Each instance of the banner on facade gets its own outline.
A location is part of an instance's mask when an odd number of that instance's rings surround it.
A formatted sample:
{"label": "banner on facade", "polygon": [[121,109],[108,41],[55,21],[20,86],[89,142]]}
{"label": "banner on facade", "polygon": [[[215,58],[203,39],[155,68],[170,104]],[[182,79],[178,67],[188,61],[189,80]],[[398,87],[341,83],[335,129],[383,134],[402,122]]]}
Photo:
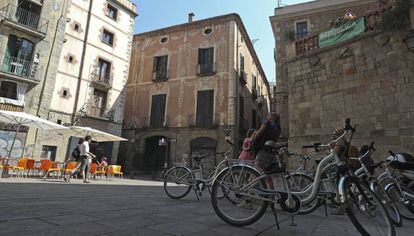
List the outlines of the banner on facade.
{"label": "banner on facade", "polygon": [[332,45],[341,42],[351,39],[361,34],[365,31],[365,25],[364,18],[362,17],[354,21],[348,22],[338,27],[320,33],[319,36],[319,46],[320,48]]}

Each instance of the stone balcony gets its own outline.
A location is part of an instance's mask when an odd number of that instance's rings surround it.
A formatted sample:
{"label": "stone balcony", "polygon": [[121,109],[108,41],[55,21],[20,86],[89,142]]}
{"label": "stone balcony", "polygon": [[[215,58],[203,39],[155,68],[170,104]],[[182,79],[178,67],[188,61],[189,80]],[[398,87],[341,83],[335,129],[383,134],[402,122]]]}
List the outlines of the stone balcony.
{"label": "stone balcony", "polygon": [[135,16],[137,16],[136,9],[136,5],[129,0],[112,0],[114,1],[121,5],[122,6]]}

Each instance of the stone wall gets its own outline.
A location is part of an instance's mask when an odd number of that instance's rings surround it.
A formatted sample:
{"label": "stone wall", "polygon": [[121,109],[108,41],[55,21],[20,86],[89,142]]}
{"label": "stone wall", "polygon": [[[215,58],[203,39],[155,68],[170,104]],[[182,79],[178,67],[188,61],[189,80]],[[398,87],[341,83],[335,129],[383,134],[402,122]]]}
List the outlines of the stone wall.
{"label": "stone wall", "polygon": [[359,124],[354,143],[357,147],[375,140],[377,146],[376,159],[382,159],[387,155],[386,150],[403,151],[414,153],[414,104],[412,100],[414,93],[414,55],[408,51],[402,40],[405,31],[394,31],[392,32],[370,33],[348,42],[315,51],[306,56],[289,61],[286,66],[289,91],[289,144],[292,150],[299,149],[301,145],[319,141],[326,142],[335,127],[343,126],[345,118],[351,118],[353,124]]}

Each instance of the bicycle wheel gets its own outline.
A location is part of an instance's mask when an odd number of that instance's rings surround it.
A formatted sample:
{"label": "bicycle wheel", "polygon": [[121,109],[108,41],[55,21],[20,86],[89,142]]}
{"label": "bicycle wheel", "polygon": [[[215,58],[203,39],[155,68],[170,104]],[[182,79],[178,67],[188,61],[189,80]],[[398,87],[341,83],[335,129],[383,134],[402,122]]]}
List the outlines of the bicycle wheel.
{"label": "bicycle wheel", "polygon": [[187,168],[183,167],[174,167],[167,171],[167,172],[165,176],[164,185],[164,190],[167,195],[171,198],[175,199],[179,199],[185,197],[190,191],[192,187],[192,182],[193,178],[191,173]]}
{"label": "bicycle wheel", "polygon": [[[268,205],[268,202],[264,200],[258,199],[259,195],[254,193],[254,190],[262,189],[266,189],[265,181],[261,180],[256,183],[248,190],[241,192],[240,189],[248,184],[261,175],[259,173],[250,167],[246,166],[232,166],[218,175],[213,185],[212,190],[211,199],[213,207],[217,215],[224,221],[230,225],[240,227],[249,225],[254,223],[262,217],[265,212]],[[219,196],[224,195],[224,198]]]}
{"label": "bicycle wheel", "polygon": [[388,214],[381,202],[373,192],[367,187],[355,181],[348,181],[344,184],[344,192],[346,195],[347,205],[346,212],[352,223],[361,234],[368,236],[368,235],[372,236],[376,235],[393,236],[395,235],[395,229],[389,218]]}
{"label": "bicycle wheel", "polygon": [[[308,188],[312,186],[314,179],[308,175],[299,173],[297,173],[286,176],[287,181],[291,182],[290,183],[292,193],[293,192],[301,192]],[[305,215],[313,212],[323,204],[323,199],[319,198],[315,198],[315,200],[308,204],[302,204],[301,208],[299,212],[300,215]]]}
{"label": "bicycle wheel", "polygon": [[397,226],[401,226],[402,224],[402,219],[399,211],[398,208],[395,203],[382,187],[377,183],[376,182],[372,184],[371,188],[374,192],[383,205],[387,211],[390,218],[393,224]]}
{"label": "bicycle wheel", "polygon": [[409,189],[403,186],[401,186],[401,191],[399,187],[396,183],[392,183],[394,184],[386,185],[385,190],[388,195],[391,199],[396,205],[399,211],[401,216],[406,219],[409,220],[413,221],[414,219],[414,204],[413,200],[408,197],[410,193]]}

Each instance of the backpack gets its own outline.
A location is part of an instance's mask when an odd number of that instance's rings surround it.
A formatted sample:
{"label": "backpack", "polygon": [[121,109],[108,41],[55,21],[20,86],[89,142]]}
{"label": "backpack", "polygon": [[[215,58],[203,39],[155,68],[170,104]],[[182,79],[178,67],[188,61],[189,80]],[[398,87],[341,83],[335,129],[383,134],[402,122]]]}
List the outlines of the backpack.
{"label": "backpack", "polygon": [[78,147],[75,147],[74,150],[73,150],[71,155],[76,159],[78,159],[80,156],[80,151]]}

